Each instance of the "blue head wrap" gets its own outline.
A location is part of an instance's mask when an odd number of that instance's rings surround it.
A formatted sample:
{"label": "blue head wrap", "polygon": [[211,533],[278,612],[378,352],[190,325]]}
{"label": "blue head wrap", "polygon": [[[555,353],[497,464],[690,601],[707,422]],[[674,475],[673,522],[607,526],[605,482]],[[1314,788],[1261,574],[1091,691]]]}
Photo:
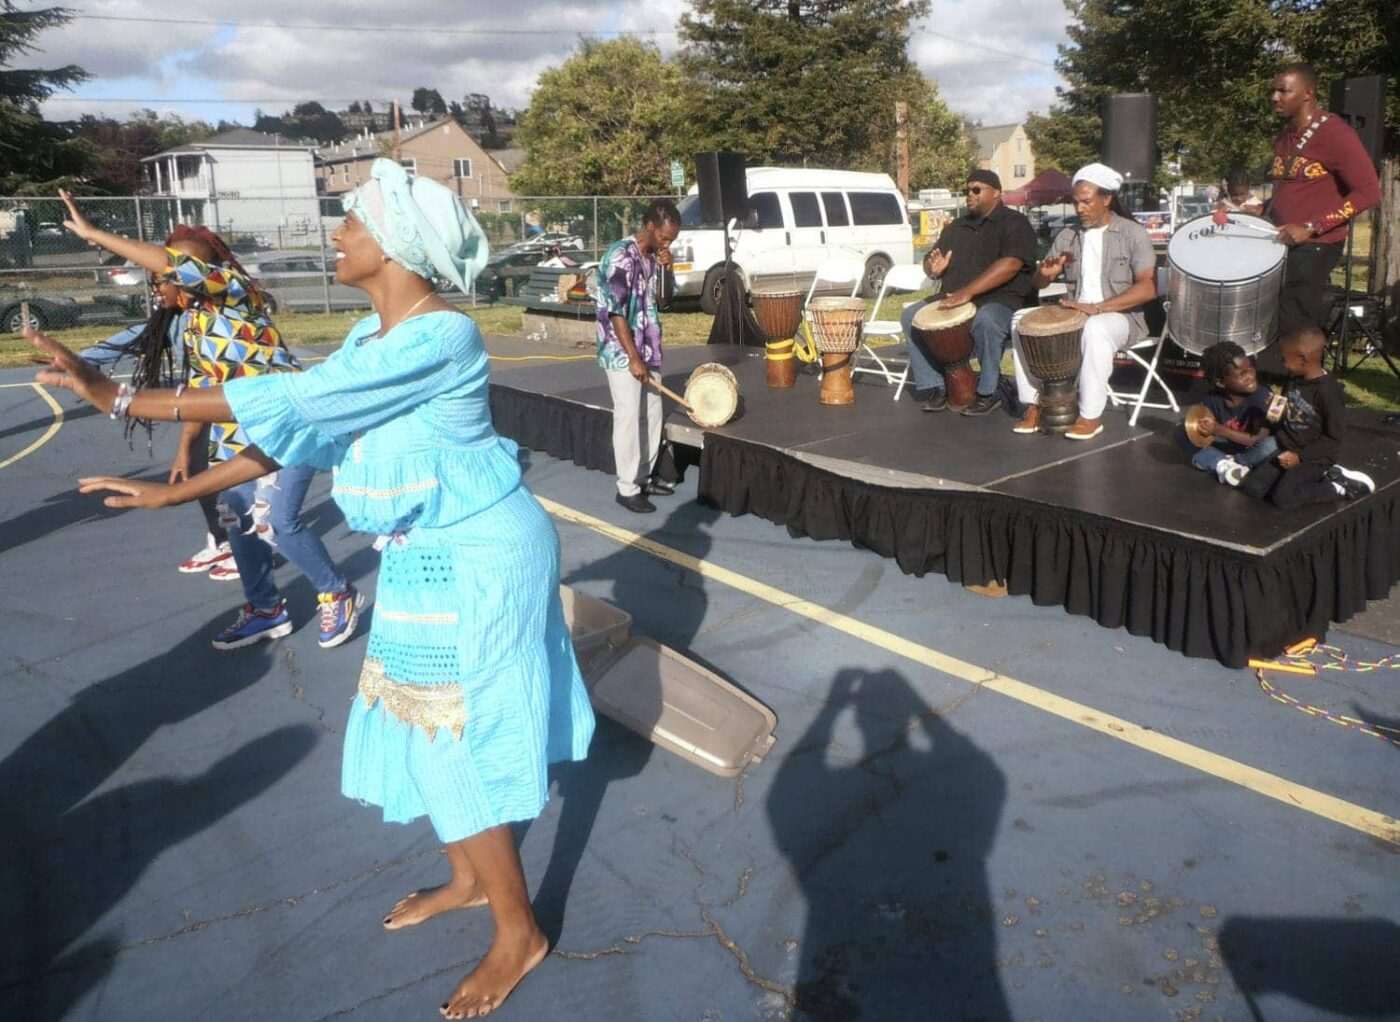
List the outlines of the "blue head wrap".
{"label": "blue head wrap", "polygon": [[436,181],[410,176],[400,164],[382,157],[373,161],[370,180],[346,196],[343,202],[346,214],[353,213],[366,227],[386,256],[424,279],[444,278],[465,293],[488,259],[488,244],[484,232],[458,196]]}

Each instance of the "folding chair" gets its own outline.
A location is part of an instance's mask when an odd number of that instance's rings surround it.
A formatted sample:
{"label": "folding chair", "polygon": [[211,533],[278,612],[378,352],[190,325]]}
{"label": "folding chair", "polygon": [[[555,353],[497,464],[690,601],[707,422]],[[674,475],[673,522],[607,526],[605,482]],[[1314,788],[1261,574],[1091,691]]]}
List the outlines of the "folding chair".
{"label": "folding chair", "polygon": [[[1145,374],[1141,386],[1136,392],[1115,390],[1110,386],[1108,393],[1113,406],[1132,405],[1133,409],[1129,418],[1129,426],[1135,426],[1142,410],[1146,408],[1180,412],[1180,406],[1172,390],[1157,372],[1164,345],[1171,339],[1169,328],[1164,324],[1158,337],[1148,337],[1119,351],[1143,369]],[[1154,383],[1166,397],[1166,402],[1149,402],[1147,398]],[[1151,349],[1150,361],[1139,353]]]}
{"label": "folding chair", "polygon": [[[923,290],[929,282],[921,263],[892,266],[886,274],[869,319],[864,325],[864,339],[902,337],[904,331],[900,321],[879,318],[885,297],[891,293],[906,294]],[[865,372],[883,376],[887,383],[896,385],[894,400],[898,401],[907,382],[910,371],[908,356],[902,358],[903,368],[897,372],[893,367],[899,363],[893,358],[883,359],[863,340],[862,347],[863,353],[875,362],[874,366],[854,364],[851,373]]]}

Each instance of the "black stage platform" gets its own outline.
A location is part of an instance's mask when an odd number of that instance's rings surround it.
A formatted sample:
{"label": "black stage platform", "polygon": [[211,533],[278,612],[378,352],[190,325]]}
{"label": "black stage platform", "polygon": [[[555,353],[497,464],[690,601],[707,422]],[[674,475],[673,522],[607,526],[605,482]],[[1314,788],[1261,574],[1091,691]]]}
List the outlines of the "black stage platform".
{"label": "black stage platform", "polygon": [[[1108,410],[1103,434],[1090,442],[1013,434],[1008,412],[978,418],[921,412],[908,393],[897,404],[883,379],[858,375],[856,404],[838,409],[818,404],[816,376],[800,376],[795,389],[774,392],[765,386],[763,359],[734,348],[685,346],[667,352],[666,385],[680,392],[695,365],[713,361],[729,365],[741,383],[741,413],[725,428],[701,432],[680,410],[669,410],[666,434],[682,453],[700,451],[701,498],[732,514],[754,513],[815,539],[844,539],[895,559],[906,573],[937,572],[969,585],[1004,579],[1010,591],[1156,640],[1185,653],[1241,667],[1250,655],[1273,655],[1300,636],[1318,635],[1387,595],[1400,571],[1400,432],[1369,413],[1352,413],[1342,462],[1375,478],[1378,493],[1357,502],[1283,512],[1253,500],[1192,468],[1170,435],[1170,421],[1146,419],[1130,429],[1125,412]],[[591,360],[493,364],[492,408],[499,431],[530,447],[600,470],[612,472],[610,399],[601,371]]]}

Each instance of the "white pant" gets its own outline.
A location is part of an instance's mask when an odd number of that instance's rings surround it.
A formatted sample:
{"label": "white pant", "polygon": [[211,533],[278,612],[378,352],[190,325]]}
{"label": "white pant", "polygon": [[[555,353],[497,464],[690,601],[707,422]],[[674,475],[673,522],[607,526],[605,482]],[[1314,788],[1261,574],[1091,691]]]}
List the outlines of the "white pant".
{"label": "white pant", "polygon": [[[617,474],[617,491],[624,497],[636,496],[654,471],[661,441],[663,412],[661,397],[654,389],[647,388],[625,369],[606,371],[613,407],[613,423],[612,438]],[[652,372],[651,377],[659,381],[659,374]]]}
{"label": "white pant", "polygon": [[[1109,383],[1115,354],[1127,346],[1130,334],[1130,321],[1123,313],[1111,312],[1090,316],[1084,326],[1081,338],[1083,357],[1078,384],[1080,418],[1097,419],[1101,417],[1108,399]],[[1030,310],[1022,310],[1013,317],[1011,330],[1015,378],[1020,401],[1025,405],[1038,404],[1040,381],[1031,375],[1025,367],[1017,325],[1021,317]]]}

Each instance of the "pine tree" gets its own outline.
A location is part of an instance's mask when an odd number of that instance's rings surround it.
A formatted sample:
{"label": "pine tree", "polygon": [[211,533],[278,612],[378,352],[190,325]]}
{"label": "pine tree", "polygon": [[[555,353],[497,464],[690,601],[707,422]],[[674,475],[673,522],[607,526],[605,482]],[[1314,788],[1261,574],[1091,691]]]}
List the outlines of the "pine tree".
{"label": "pine tree", "polygon": [[71,88],[89,77],[83,69],[74,65],[46,69],[14,67],[16,59],[35,50],[37,36],[45,30],[67,24],[73,12],[59,7],[23,11],[7,0],[0,0],[0,193],[32,192],[45,193],[58,186],[77,184],[77,178],[92,162],[93,152],[85,142],[77,138],[73,126],[44,122],[38,105],[57,90]]}

